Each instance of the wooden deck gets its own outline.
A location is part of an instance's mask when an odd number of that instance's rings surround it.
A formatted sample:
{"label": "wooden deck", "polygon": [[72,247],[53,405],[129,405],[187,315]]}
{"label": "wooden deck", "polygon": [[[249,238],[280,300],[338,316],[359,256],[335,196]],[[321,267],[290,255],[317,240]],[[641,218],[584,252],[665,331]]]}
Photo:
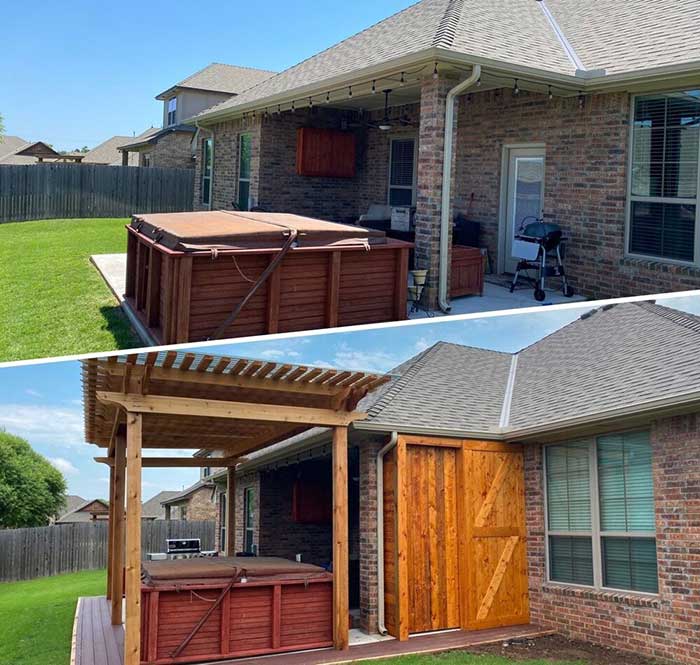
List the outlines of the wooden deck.
{"label": "wooden deck", "polygon": [[[530,624],[522,626],[472,631],[453,631],[414,636],[407,641],[390,640],[354,646],[344,652],[331,649],[281,654],[273,656],[217,661],[215,665],[334,665],[362,660],[377,660],[395,656],[419,653],[430,653],[466,648],[513,639],[526,639],[552,634],[551,630],[545,630]],[[75,621],[71,665],[123,665],[123,628],[111,626],[109,605],[104,597],[84,597],[79,600]]]}

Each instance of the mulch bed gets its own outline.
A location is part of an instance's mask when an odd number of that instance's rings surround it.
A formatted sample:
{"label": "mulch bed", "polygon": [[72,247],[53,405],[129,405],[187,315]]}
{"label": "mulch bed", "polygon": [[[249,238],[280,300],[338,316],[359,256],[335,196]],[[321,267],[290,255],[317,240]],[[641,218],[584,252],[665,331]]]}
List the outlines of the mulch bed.
{"label": "mulch bed", "polygon": [[570,640],[557,635],[553,635],[540,638],[504,643],[469,649],[469,653],[479,653],[500,655],[518,661],[536,659],[559,661],[581,661],[589,665],[654,665],[658,662],[648,658],[575,640]]}

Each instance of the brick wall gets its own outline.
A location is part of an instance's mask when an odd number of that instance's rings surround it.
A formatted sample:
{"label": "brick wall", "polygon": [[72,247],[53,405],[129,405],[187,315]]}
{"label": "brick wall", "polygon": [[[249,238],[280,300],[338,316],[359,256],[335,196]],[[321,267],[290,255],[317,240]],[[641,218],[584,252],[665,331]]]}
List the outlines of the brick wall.
{"label": "brick wall", "polygon": [[191,495],[186,505],[186,519],[194,521],[205,520],[215,520],[217,517],[216,500],[214,494],[214,489],[211,487],[202,487]]}
{"label": "brick wall", "polygon": [[171,132],[160,138],[156,144],[148,151],[151,157],[151,161],[150,166],[164,168],[195,168],[195,163],[192,159],[192,154],[191,143],[193,136],[191,133]]}
{"label": "brick wall", "polygon": [[368,633],[377,633],[378,592],[377,585],[378,546],[377,537],[377,488],[376,457],[379,450],[386,442],[379,439],[374,441],[370,441],[360,446],[359,471],[360,482],[359,523],[360,592],[360,612],[361,628]]}
{"label": "brick wall", "polygon": [[534,445],[526,447],[525,460],[529,582],[531,615],[533,623],[554,628],[568,636],[623,650],[636,652],[671,662],[692,665],[700,664],[700,533],[700,414],[660,420],[652,427],[653,469],[656,509],[657,551],[659,577],[659,593],[657,597],[647,597],[621,592],[606,592],[569,588],[546,583],[542,447]]}

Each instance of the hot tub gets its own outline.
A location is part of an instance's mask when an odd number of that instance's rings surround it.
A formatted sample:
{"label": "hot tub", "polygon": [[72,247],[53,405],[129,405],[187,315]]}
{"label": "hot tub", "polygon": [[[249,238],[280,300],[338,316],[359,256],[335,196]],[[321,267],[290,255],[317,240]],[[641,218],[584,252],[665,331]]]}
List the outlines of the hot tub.
{"label": "hot tub", "polygon": [[217,559],[200,558],[171,561],[143,562],[142,588],[142,630],[141,659],[144,665],[204,662],[220,659],[268,654],[332,646],[332,575],[319,567],[271,557],[221,557]]}
{"label": "hot tub", "polygon": [[136,215],[128,227],[126,301],[157,341],[164,344],[401,320],[406,318],[408,263],[412,244],[386,237],[385,232],[286,214],[214,211],[189,213]]}

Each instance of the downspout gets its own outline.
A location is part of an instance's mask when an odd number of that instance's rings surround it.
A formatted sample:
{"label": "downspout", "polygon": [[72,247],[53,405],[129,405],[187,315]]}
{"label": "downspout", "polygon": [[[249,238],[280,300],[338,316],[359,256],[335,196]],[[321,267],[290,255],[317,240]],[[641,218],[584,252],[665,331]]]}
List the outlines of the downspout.
{"label": "downspout", "polygon": [[440,224],[439,275],[439,282],[438,305],[443,312],[449,313],[451,309],[447,295],[447,282],[448,268],[450,211],[453,141],[455,99],[478,81],[481,76],[481,65],[475,64],[469,77],[448,91],[446,102],[444,148],[442,179],[441,215]]}
{"label": "downspout", "polygon": [[377,624],[378,630],[381,635],[386,635],[388,631],[384,623],[385,619],[384,596],[384,532],[383,509],[383,459],[386,454],[395,447],[398,441],[398,432],[394,431],[391,435],[389,442],[377,452],[377,528],[377,584],[378,588],[377,599],[378,604],[377,613]]}

